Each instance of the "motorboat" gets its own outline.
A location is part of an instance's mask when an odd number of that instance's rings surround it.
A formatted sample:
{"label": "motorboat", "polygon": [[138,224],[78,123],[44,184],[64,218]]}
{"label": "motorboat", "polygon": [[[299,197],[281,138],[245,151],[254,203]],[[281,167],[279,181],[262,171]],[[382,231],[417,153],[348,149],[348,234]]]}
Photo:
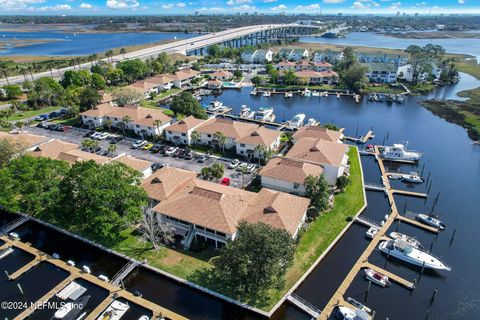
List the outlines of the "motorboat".
{"label": "motorboat", "polygon": [[418,161],[422,155],[420,152],[413,151],[409,151],[407,150],[405,145],[401,144],[395,144],[392,146],[385,146],[382,152],[381,151],[381,156],[384,160],[395,161]]}
{"label": "motorboat", "polygon": [[306,126],[317,126],[319,124],[317,120],[313,118],[309,118],[307,121]]}
{"label": "motorboat", "polygon": [[254,88],[250,93],[250,95],[256,95],[257,93],[257,92]]}
{"label": "motorboat", "polygon": [[404,182],[411,183],[420,184],[424,182],[422,178],[416,173],[412,173],[414,172],[410,173],[412,174],[402,175],[401,180]]}
{"label": "motorboat", "polygon": [[245,105],[242,105],[239,113],[239,117],[250,119],[254,118],[255,112],[250,109],[250,108]]}
{"label": "motorboat", "polygon": [[357,300],[351,297],[347,297],[347,302],[348,302],[353,306],[368,313],[371,313],[372,311],[371,309],[363,304]]}
{"label": "motorboat", "polygon": [[65,304],[59,309],[55,312],[54,317],[54,319],[73,320],[77,319],[78,316],[85,307],[90,299],[90,295],[81,298],[74,301],[69,302]]}
{"label": "motorboat", "polygon": [[365,278],[373,283],[374,283],[382,287],[386,287],[391,285],[388,276],[385,275],[370,268],[367,268],[364,270],[365,274]]}
{"label": "motorboat", "polygon": [[312,91],[312,94],[311,95],[315,97],[320,97],[321,95],[321,93],[317,91]]}
{"label": "motorboat", "polygon": [[276,120],[276,115],[274,114],[272,114],[268,116],[265,120],[267,122],[274,122],[275,118]]}
{"label": "motorboat", "polygon": [[305,114],[301,113],[300,114],[296,114],[292,119],[288,121],[288,125],[291,127],[295,127],[297,128],[303,125],[305,117]]}
{"label": "motorboat", "polygon": [[116,300],[114,300],[107,308],[97,319],[98,320],[118,320],[128,311],[129,307],[129,305],[120,301]]}
{"label": "motorboat", "polygon": [[416,213],[415,218],[423,223],[437,228],[441,230],[444,230],[446,227],[446,225],[440,220],[436,218],[431,215],[427,214],[417,214]]}
{"label": "motorboat", "polygon": [[9,247],[5,248],[0,250],[0,259],[4,258],[5,257],[14,252],[13,248]]}
{"label": "motorboat", "polygon": [[328,90],[327,92],[326,90],[323,94],[323,96],[328,98],[329,94]]}
{"label": "motorboat", "polygon": [[395,232],[391,232],[390,235],[391,238],[395,240],[402,240],[406,242],[413,247],[418,248],[422,248],[420,241],[414,238],[401,233]]}
{"label": "motorboat", "polygon": [[379,250],[389,255],[406,262],[414,265],[426,268],[440,270],[445,270],[450,271],[451,267],[446,264],[438,258],[429,253],[422,250],[409,245],[406,241],[402,240],[387,240],[389,241],[384,241],[379,244]]}
{"label": "motorboat", "polygon": [[293,97],[293,93],[291,92],[285,92],[284,97],[287,98],[292,98]]}
{"label": "motorboat", "polygon": [[378,232],[378,229],[374,227],[370,227],[365,234],[366,237],[370,239],[373,239]]}
{"label": "motorboat", "polygon": [[394,99],[394,102],[399,103],[403,103],[405,102],[405,98],[404,95],[400,94],[397,94]]}
{"label": "motorboat", "polygon": [[219,111],[223,108],[223,103],[219,101],[215,100],[210,103],[206,109],[208,111],[214,112]]}
{"label": "motorboat", "polygon": [[263,93],[263,97],[270,97],[271,95],[270,91],[264,91]]}
{"label": "motorboat", "polygon": [[255,120],[267,121],[267,120],[273,113],[273,108],[265,107],[261,107],[255,112],[254,117]]}
{"label": "motorboat", "polygon": [[137,320],[150,320],[150,319],[147,315],[143,315]]}
{"label": "motorboat", "polygon": [[69,299],[71,300],[75,300],[79,298],[81,296],[87,291],[87,289],[76,282],[72,281],[56,294],[56,296],[63,300]]}
{"label": "motorboat", "polygon": [[338,306],[337,309],[340,314],[343,318],[341,319],[346,320],[371,320],[371,316],[365,311],[361,309],[353,309],[343,306]]}
{"label": "motorboat", "polygon": [[388,174],[388,178],[394,180],[398,180],[402,179],[402,174],[390,173],[392,174]]}
{"label": "motorboat", "polygon": [[310,97],[312,94],[312,92],[308,89],[307,88],[303,91],[302,95],[308,97]]}

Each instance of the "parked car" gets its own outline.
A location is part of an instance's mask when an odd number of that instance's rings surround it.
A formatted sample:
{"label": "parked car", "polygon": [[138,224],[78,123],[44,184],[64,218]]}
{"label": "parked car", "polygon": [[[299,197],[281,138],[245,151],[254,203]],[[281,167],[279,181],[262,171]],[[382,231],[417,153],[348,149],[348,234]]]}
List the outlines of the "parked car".
{"label": "parked car", "polygon": [[248,167],[247,168],[248,172],[253,172],[255,169],[256,168],[255,164],[250,164],[246,166]]}
{"label": "parked car", "polygon": [[96,133],[94,130],[91,130],[87,132],[87,133],[83,136],[87,138],[90,137]]}
{"label": "parked car", "polygon": [[134,142],[131,148],[133,149],[137,149],[142,147],[148,143],[146,140],[138,140]]}
{"label": "parked car", "polygon": [[160,163],[155,163],[157,162],[153,163],[152,162],[151,168],[153,172],[154,172],[164,167],[164,165]]}
{"label": "parked car", "polygon": [[122,139],[123,141],[123,137],[121,136],[115,136],[110,140],[110,144],[115,144],[121,141]]}
{"label": "parked car", "polygon": [[174,154],[178,149],[177,147],[169,147],[165,152],[165,156],[170,156]]}
{"label": "parked car", "polygon": [[61,116],[62,115],[60,111],[53,111],[49,113],[49,117],[52,118],[57,118]]}
{"label": "parked car", "polygon": [[226,177],[225,177],[221,180],[220,184],[225,186],[229,186],[231,182],[230,178]]}
{"label": "parked car", "polygon": [[190,160],[194,158],[195,156],[195,152],[194,152],[190,150],[186,153],[185,158],[185,160]]}
{"label": "parked car", "polygon": [[50,124],[48,122],[42,121],[43,122],[39,122],[37,125],[37,127],[45,129],[48,129]]}
{"label": "parked car", "polygon": [[152,148],[150,148],[150,152],[153,153],[158,153],[161,149],[163,146],[160,144],[154,144]]}
{"label": "parked car", "polygon": [[185,154],[186,155],[188,151],[183,149],[179,149],[179,151],[177,153],[177,157],[181,158],[185,158]]}
{"label": "parked car", "polygon": [[197,161],[200,163],[203,163],[208,160],[209,156],[207,155],[200,155]]}
{"label": "parked car", "polygon": [[61,124],[51,123],[48,125],[48,129],[54,131],[60,131],[60,129],[62,126]]}
{"label": "parked car", "polygon": [[166,146],[162,146],[162,147],[159,151],[159,153],[164,155],[166,151],[170,148],[168,145],[164,145]]}
{"label": "parked car", "polygon": [[142,150],[150,150],[153,146],[153,144],[152,143],[149,143],[145,144],[143,147],[142,145]]}
{"label": "parked car", "polygon": [[97,154],[100,153],[101,149],[102,150],[100,146],[97,147],[88,149],[90,150],[89,151],[89,152]]}
{"label": "parked car", "polygon": [[240,163],[241,162],[237,159],[233,159],[228,166],[229,169],[235,169]]}
{"label": "parked car", "polygon": [[236,171],[242,171],[242,170],[244,167],[247,168],[248,171],[248,163],[244,163],[246,162],[239,164],[236,169]]}
{"label": "parked car", "polygon": [[50,118],[48,114],[42,114],[36,117],[35,118],[36,121],[42,121],[49,120]]}
{"label": "parked car", "polygon": [[71,130],[72,130],[72,126],[64,125],[62,125],[60,129],[62,130],[59,130],[63,132],[67,132]]}
{"label": "parked car", "polygon": [[97,140],[101,133],[102,132],[94,132],[94,133],[90,135],[90,138]]}

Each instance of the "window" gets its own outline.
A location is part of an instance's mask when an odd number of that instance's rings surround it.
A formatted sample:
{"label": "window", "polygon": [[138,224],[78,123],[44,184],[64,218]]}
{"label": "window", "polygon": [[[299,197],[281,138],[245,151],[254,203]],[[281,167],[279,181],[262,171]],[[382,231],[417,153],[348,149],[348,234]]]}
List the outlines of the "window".
{"label": "window", "polygon": [[245,146],[245,144],[241,143],[240,146],[244,148]]}
{"label": "window", "polygon": [[137,123],[136,127],[139,128],[140,127]]}
{"label": "window", "polygon": [[293,185],[294,189],[298,189],[299,187],[299,183],[294,183]]}
{"label": "window", "polygon": [[168,131],[169,134],[172,134],[172,131]]}
{"label": "window", "polygon": [[97,120],[97,117],[94,117],[94,120]]}
{"label": "window", "polygon": [[211,134],[208,134],[207,137],[210,138],[211,138]]}
{"label": "window", "polygon": [[185,137],[187,135],[184,133],[182,133],[181,136]]}

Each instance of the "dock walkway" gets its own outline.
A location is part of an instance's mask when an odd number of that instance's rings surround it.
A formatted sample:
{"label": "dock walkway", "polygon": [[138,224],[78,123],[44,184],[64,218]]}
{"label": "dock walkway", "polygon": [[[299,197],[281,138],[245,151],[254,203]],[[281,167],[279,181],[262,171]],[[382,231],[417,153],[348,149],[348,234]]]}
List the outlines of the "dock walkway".
{"label": "dock walkway", "polygon": [[287,296],[287,300],[308,314],[314,318],[316,318],[320,315],[321,311],[321,310],[316,307],[315,306],[299,296],[293,293],[291,293],[291,294]]}
{"label": "dock walkway", "polygon": [[17,219],[11,222],[4,226],[0,229],[0,236],[4,235],[8,233],[12,230],[13,230],[25,222],[29,220],[30,219],[26,216],[22,216]]}
{"label": "dock walkway", "polygon": [[364,225],[378,229],[382,228],[381,227],[381,225],[372,219],[369,218],[365,216],[360,215],[354,220],[357,222]]}
{"label": "dock walkway", "polygon": [[364,268],[369,268],[374,270],[387,276],[391,280],[402,285],[403,286],[409,289],[414,289],[415,287],[415,283],[407,280],[389,271],[379,267],[370,263],[366,262],[365,264],[364,262]]}

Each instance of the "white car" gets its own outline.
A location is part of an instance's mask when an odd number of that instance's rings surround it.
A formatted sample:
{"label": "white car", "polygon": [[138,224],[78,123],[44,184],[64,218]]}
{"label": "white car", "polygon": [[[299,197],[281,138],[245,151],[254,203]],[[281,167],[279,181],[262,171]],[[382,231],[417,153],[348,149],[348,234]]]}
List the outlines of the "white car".
{"label": "white car", "polygon": [[247,168],[248,171],[248,164],[246,163],[242,163],[238,165],[236,169],[238,171],[242,171],[242,168],[245,168],[243,167]]}
{"label": "white car", "polygon": [[133,149],[137,149],[142,147],[148,143],[146,140],[137,140],[132,146]]}
{"label": "white car", "polygon": [[110,136],[109,134],[105,132],[101,132],[101,134],[100,132],[96,139],[100,140],[104,140],[108,138]]}
{"label": "white car", "polygon": [[170,156],[174,154],[178,149],[177,147],[170,147],[165,151],[165,155],[168,156]]}
{"label": "white car", "polygon": [[248,172],[253,172],[255,169],[256,168],[255,164],[248,164],[247,167]]}
{"label": "white car", "polygon": [[235,160],[232,160],[228,166],[229,169],[234,169],[239,165],[240,161],[237,159],[233,159]]}

